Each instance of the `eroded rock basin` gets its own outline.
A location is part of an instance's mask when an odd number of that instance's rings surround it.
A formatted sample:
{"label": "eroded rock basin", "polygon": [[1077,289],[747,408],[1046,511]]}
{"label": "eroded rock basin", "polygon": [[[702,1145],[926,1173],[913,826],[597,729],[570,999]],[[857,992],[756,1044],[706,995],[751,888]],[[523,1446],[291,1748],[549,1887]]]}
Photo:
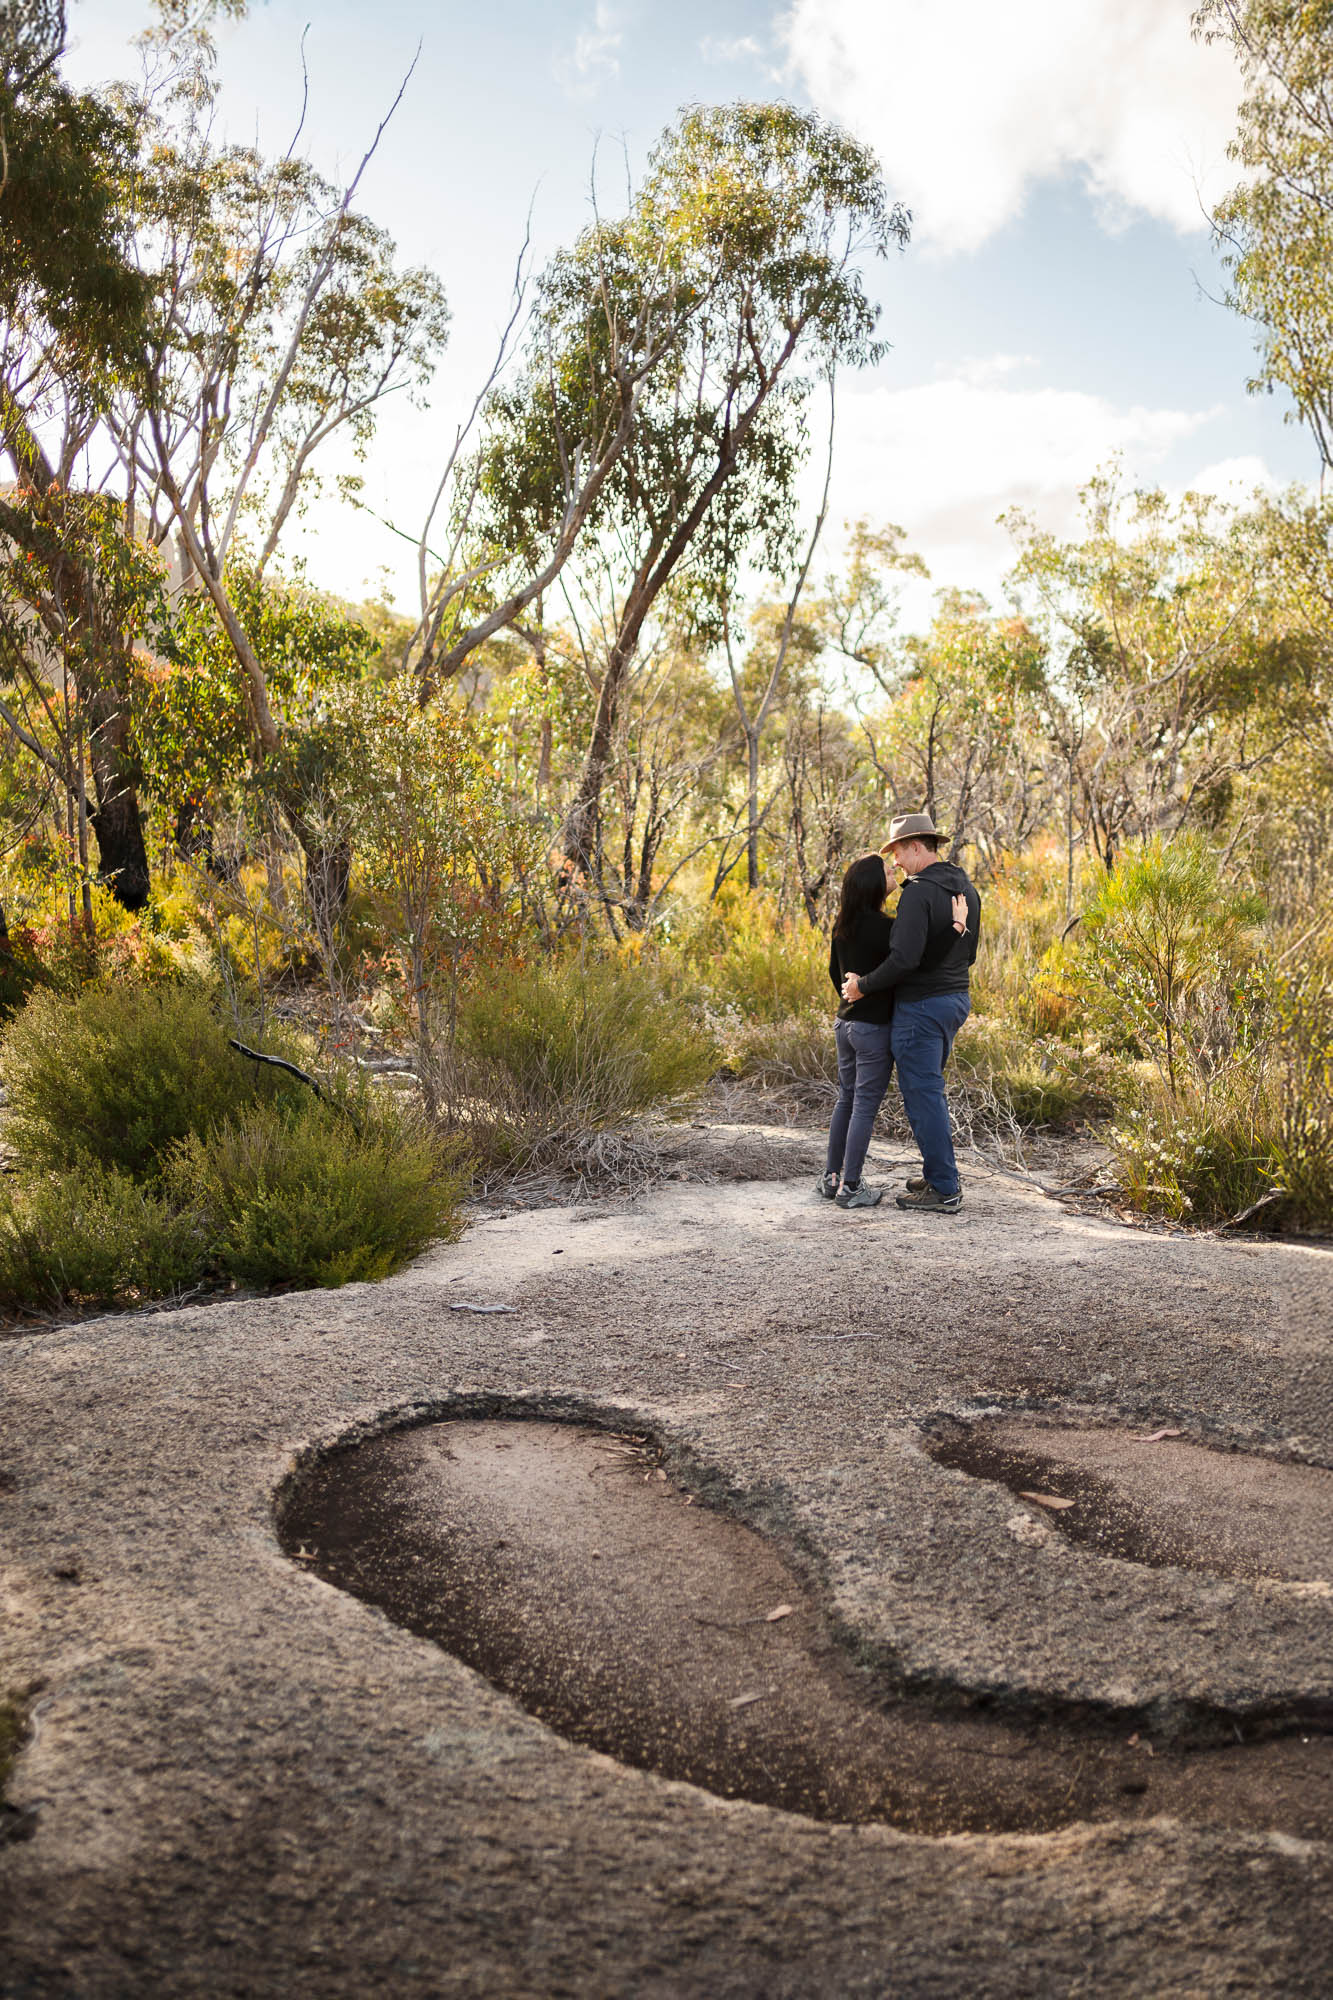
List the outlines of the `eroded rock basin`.
{"label": "eroded rock basin", "polygon": [[948,1419],[938,1424],[927,1448],[938,1463],[1006,1486],[1067,1537],[1102,1554],[1156,1566],[1171,1566],[1250,1581],[1264,1578],[1315,1584],[1333,1582],[1333,1472],[1321,1467],[1292,1464],[1205,1446],[1172,1427],[1146,1434],[1115,1426],[1081,1426],[1002,1417],[968,1423]]}
{"label": "eroded rock basin", "polygon": [[289,1554],[466,1662],[564,1736],[630,1764],[732,1796],[833,1821],[883,1821],[924,1834],[1051,1829],[1078,1820],[1128,1819],[1168,1813],[1196,1822],[1325,1838],[1333,1834],[1333,1737],[1306,1729],[1257,1742],[1153,1744],[1130,1721],[1118,1729],[896,1696],[881,1676],[855,1666],[829,1633],[817,1600],[775,1547],[741,1524],[706,1509],[668,1480],[649,1441],[548,1422],[444,1422],[387,1434],[331,1455],[301,1477],[282,1502],[278,1530]]}

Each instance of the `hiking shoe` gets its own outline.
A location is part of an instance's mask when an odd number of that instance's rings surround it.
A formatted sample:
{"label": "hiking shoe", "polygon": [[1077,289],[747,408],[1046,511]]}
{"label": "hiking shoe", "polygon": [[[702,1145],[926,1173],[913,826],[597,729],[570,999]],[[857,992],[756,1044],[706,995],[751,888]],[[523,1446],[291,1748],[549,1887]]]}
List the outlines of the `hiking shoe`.
{"label": "hiking shoe", "polygon": [[839,1189],[835,1199],[838,1206],[844,1209],[873,1207],[882,1200],[883,1190],[870,1187],[862,1181],[852,1186],[844,1186]]}
{"label": "hiking shoe", "polygon": [[946,1213],[951,1214],[959,1212],[963,1203],[961,1191],[951,1196],[943,1196],[927,1182],[919,1190],[906,1192],[896,1197],[897,1206],[903,1210]]}
{"label": "hiking shoe", "polygon": [[834,1200],[837,1194],[839,1186],[839,1175],[832,1173],[825,1173],[815,1184],[816,1192],[826,1200]]}
{"label": "hiking shoe", "polygon": [[907,1191],[915,1194],[919,1194],[928,1188],[930,1184],[924,1175],[918,1175],[908,1179],[905,1184]]}

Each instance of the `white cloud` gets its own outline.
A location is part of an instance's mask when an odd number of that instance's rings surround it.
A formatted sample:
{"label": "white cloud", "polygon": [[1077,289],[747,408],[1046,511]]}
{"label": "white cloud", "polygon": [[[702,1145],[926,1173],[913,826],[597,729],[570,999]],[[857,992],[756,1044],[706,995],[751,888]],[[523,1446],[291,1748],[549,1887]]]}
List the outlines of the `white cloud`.
{"label": "white cloud", "polygon": [[[1016,357],[997,356],[988,362],[977,359],[949,378],[903,389],[869,386],[847,392],[840,407],[835,465],[834,518],[898,522],[906,528],[909,546],[923,555],[932,573],[931,585],[908,591],[904,606],[913,625],[928,617],[933,589],[946,585],[977,587],[994,599],[1013,558],[1011,539],[996,517],[1016,506],[1052,533],[1072,533],[1077,525],[1079,489],[1117,454],[1122,455],[1127,481],[1146,483],[1159,476],[1165,460],[1223,412],[1116,404],[1086,391],[1008,385]],[[1244,478],[1264,470],[1258,460],[1242,461]],[[1188,483],[1210,491],[1208,476]]]}
{"label": "white cloud", "polygon": [[781,26],[793,69],[820,107],[848,124],[876,147],[892,193],[914,208],[917,240],[942,252],[971,251],[1020,213],[1026,194],[1037,182],[1072,170],[1081,172],[1109,227],[1143,211],[1184,231],[1201,226],[1200,201],[1212,201],[1236,175],[1224,152],[1234,126],[1239,81],[1227,47],[1197,45],[1188,33],[1192,0],[959,0],[946,9],[933,0],[794,0]]}
{"label": "white cloud", "polygon": [[989,356],[969,357],[958,363],[957,377],[972,387],[983,388],[997,384],[1013,374],[1037,365],[1037,356],[1000,353]]}
{"label": "white cloud", "polygon": [[602,85],[618,78],[620,70],[619,53],[623,40],[616,9],[605,0],[597,0],[592,24],[576,35],[572,50],[557,59],[554,65],[556,79],[568,94],[574,96],[592,96]]}
{"label": "white cloud", "polygon": [[1231,504],[1246,505],[1260,492],[1271,494],[1280,491],[1281,483],[1271,472],[1263,460],[1255,455],[1243,455],[1224,459],[1205,466],[1190,477],[1188,487],[1195,492],[1214,495]]}
{"label": "white cloud", "polygon": [[759,59],[763,53],[761,46],[754,37],[719,38],[710,35],[702,38],[699,44],[699,52],[704,62],[710,64],[726,64]]}

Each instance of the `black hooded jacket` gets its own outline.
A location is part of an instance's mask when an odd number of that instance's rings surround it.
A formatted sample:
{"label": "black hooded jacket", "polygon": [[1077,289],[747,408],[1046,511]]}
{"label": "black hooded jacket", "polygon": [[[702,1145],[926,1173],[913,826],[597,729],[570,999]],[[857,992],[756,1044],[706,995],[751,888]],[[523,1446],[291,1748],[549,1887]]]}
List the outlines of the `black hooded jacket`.
{"label": "black hooded jacket", "polygon": [[[952,863],[936,861],[905,883],[899,898],[888,957],[867,974],[859,975],[862,992],[868,994],[893,990],[896,1000],[910,1000],[969,989],[970,968],[976,959],[980,930],[981,898],[963,869]],[[961,935],[953,929],[951,898],[957,893],[967,898],[967,930]]]}

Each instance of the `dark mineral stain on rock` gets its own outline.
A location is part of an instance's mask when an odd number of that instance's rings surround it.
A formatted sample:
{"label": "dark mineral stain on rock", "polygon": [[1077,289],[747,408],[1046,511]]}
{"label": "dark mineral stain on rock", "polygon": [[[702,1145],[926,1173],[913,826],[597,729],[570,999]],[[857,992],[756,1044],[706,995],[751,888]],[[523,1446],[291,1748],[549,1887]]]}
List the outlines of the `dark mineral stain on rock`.
{"label": "dark mineral stain on rock", "polygon": [[324,1458],[286,1494],[278,1525],[284,1547],[321,1577],[384,1609],[399,1624],[440,1644],[571,1740],[670,1778],[825,1820],[886,1822],[924,1834],[1050,1829],[1075,1821],[1173,1814],[1196,1821],[1326,1838],[1333,1829],[1333,1738],[1316,1734],[1193,1750],[1149,1745],[1130,1722],[1119,1732],[981,1713],[977,1708],[896,1697],[876,1674],[857,1668],[830,1636],[815,1598],[775,1548],[751,1530],[698,1504],[667,1480],[646,1442],[549,1422],[446,1422],[388,1434]]}

